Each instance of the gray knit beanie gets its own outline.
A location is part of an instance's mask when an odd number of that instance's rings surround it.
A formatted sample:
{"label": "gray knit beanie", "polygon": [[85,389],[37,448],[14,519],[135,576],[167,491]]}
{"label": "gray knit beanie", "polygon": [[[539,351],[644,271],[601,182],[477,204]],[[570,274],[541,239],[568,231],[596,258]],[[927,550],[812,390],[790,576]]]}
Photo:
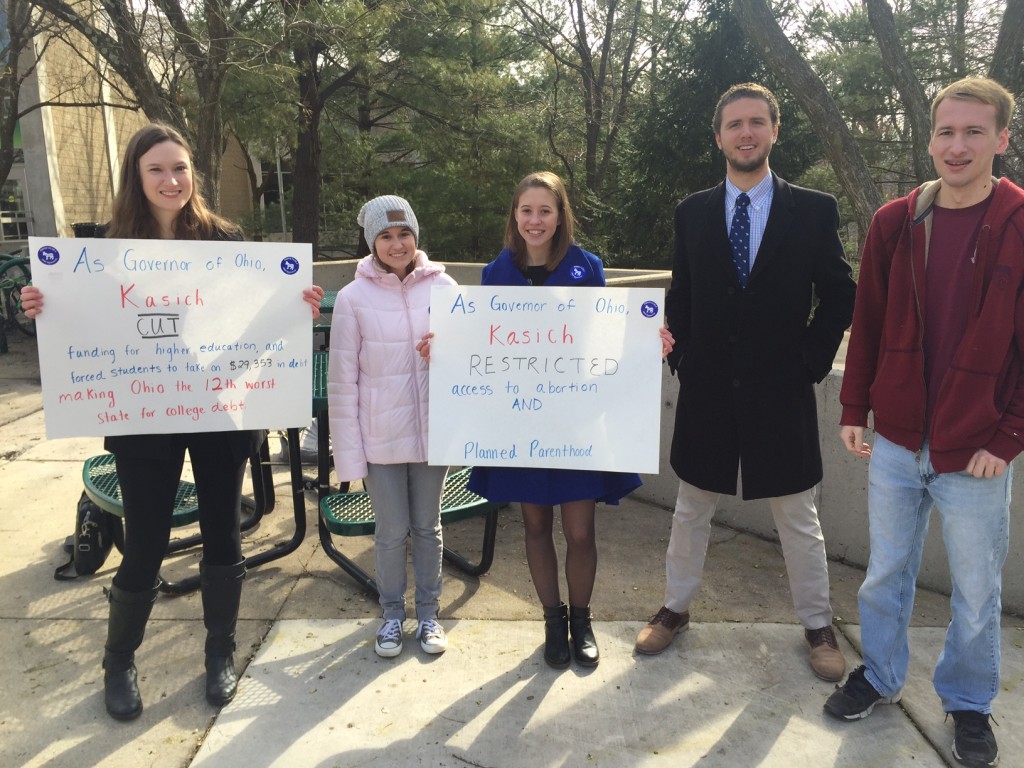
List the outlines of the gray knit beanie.
{"label": "gray knit beanie", "polygon": [[374,243],[378,235],[384,230],[391,227],[407,227],[412,231],[418,246],[419,240],[419,231],[417,219],[409,203],[403,198],[392,195],[384,195],[371,200],[364,205],[358,214],[357,222],[363,229],[365,239],[370,249],[374,252]]}

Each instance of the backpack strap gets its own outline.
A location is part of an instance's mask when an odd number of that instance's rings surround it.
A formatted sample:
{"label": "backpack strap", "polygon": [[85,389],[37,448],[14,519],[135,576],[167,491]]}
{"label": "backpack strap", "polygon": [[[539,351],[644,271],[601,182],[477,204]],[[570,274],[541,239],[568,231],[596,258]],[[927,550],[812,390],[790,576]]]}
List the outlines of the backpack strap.
{"label": "backpack strap", "polygon": [[54,572],[54,579],[59,581],[64,580],[74,580],[79,576],[74,569],[74,536],[68,536],[63,543],[62,550],[70,556],[68,562],[57,567]]}

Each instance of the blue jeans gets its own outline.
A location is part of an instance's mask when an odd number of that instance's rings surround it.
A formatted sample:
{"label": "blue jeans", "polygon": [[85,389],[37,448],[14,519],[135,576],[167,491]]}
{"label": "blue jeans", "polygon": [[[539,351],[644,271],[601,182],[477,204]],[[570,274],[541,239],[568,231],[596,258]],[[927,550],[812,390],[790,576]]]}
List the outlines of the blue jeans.
{"label": "blue jeans", "polygon": [[375,572],[383,618],[406,620],[405,594],[407,585],[407,542],[411,535],[417,621],[437,618],[442,587],[442,568],[443,546],[440,507],[447,466],[430,466],[425,463],[369,464],[364,484],[371,497],[375,519]]}
{"label": "blue jeans", "polygon": [[917,454],[876,435],[870,460],[869,491],[870,558],[867,574],[859,593],[863,653],[868,681],[884,696],[892,696],[904,687],[909,659],[908,629],[932,505],[939,511],[952,582],[951,619],[933,677],[934,686],[946,712],[968,709],[988,714],[999,687],[1000,668],[1001,572],[1008,550],[1011,467],[1000,477],[979,480],[965,472],[935,474],[927,443]]}

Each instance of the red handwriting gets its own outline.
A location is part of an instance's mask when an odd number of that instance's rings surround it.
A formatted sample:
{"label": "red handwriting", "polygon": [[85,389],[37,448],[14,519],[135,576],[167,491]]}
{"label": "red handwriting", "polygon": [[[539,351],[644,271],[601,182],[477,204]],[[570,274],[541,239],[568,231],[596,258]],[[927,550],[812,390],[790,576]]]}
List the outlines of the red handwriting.
{"label": "red handwriting", "polygon": [[539,344],[543,343],[569,345],[574,344],[574,336],[568,329],[567,325],[563,325],[561,329],[554,328],[546,329],[523,329],[504,331],[501,324],[490,324],[489,345],[505,346]]}
{"label": "red handwriting", "polygon": [[112,411],[108,412],[104,412],[97,414],[97,419],[99,424],[103,424],[130,420],[128,413],[123,410],[119,410],[116,412]]}
{"label": "red handwriting", "polygon": [[187,406],[179,404],[180,405],[166,407],[165,412],[166,416],[171,417],[188,417],[197,422],[206,410],[200,406]]}
{"label": "red handwriting", "polygon": [[179,306],[206,306],[198,288],[191,293],[174,295],[168,294],[158,296],[154,295],[133,295],[137,285],[134,283],[129,286],[121,284],[120,291],[122,309],[143,307],[148,308]]}
{"label": "red handwriting", "polygon": [[100,400],[107,400],[109,408],[113,409],[116,405],[115,391],[111,390],[96,390],[88,387],[85,391],[81,390],[70,393],[64,393],[58,395],[58,403]]}

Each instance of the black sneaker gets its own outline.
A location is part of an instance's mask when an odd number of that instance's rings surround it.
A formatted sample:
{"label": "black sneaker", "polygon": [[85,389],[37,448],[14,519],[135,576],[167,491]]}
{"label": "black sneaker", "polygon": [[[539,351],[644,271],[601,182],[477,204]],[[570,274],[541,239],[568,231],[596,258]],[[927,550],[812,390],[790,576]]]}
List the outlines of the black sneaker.
{"label": "black sneaker", "polygon": [[862,664],[854,670],[848,677],[844,685],[836,686],[836,690],[825,703],[824,708],[827,713],[839,719],[848,720],[854,720],[866,718],[872,711],[876,704],[897,703],[902,695],[898,693],[891,697],[884,697],[868,682],[865,676],[865,668]]}
{"label": "black sneaker", "polygon": [[991,715],[969,710],[951,712],[955,725],[955,733],[952,751],[955,758],[961,764],[974,767],[993,766],[998,765],[998,749],[994,735],[989,722]]}

